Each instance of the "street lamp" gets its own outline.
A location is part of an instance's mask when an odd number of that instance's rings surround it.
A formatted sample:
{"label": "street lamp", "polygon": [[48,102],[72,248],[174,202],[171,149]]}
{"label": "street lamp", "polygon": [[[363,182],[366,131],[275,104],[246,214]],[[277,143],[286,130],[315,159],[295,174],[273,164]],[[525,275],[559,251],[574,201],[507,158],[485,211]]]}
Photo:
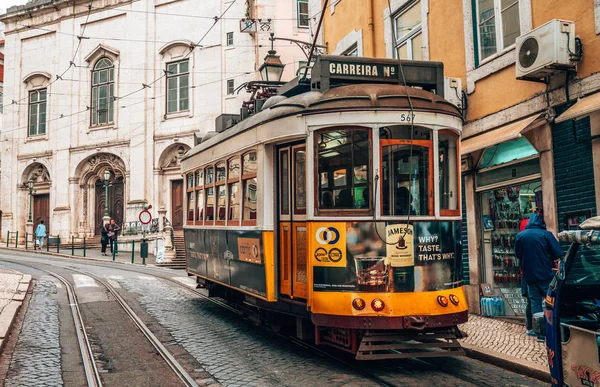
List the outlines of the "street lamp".
{"label": "street lamp", "polygon": [[276,51],[274,49],[274,35],[275,34],[271,33],[271,50],[268,51],[268,55],[265,57],[264,62],[259,68],[260,75],[263,81],[272,82],[280,82],[282,75],[285,65],[280,61],[280,56],[276,55]]}
{"label": "street lamp", "polygon": [[34,181],[35,180],[32,179],[28,180],[27,185],[29,191],[30,203],[29,209],[28,222],[31,223],[32,221],[32,213],[33,199],[33,195]]}
{"label": "street lamp", "polygon": [[105,197],[105,212],[104,217],[109,217],[108,200],[108,193],[109,181],[111,176],[111,172],[109,170],[105,170],[103,175],[104,179]]}

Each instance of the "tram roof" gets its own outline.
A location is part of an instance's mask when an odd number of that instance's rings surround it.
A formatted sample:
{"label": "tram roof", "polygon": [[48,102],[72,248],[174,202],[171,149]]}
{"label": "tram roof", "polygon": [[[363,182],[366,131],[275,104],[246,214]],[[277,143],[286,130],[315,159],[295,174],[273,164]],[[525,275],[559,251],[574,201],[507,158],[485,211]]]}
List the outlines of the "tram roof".
{"label": "tram roof", "polygon": [[307,115],[332,112],[409,110],[411,102],[415,111],[438,113],[462,118],[460,111],[456,106],[439,96],[431,92],[416,88],[390,84],[352,84],[333,88],[323,92],[311,91],[290,97],[280,96],[275,96],[266,101],[262,111],[246,119],[232,127],[205,140],[187,152],[184,156],[184,160],[188,158],[256,126],[278,119],[298,114]]}

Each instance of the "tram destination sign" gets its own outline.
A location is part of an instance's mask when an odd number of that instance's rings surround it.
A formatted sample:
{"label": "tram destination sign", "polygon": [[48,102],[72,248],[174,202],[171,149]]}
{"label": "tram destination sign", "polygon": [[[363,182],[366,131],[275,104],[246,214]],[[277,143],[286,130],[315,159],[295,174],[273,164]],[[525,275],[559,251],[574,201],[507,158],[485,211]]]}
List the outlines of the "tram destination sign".
{"label": "tram destination sign", "polygon": [[408,86],[416,86],[435,93],[442,97],[444,89],[443,66],[441,62],[410,61],[402,60],[402,71],[398,60],[342,56],[323,55],[317,58],[311,74],[311,88],[315,90],[324,91],[330,88],[344,84],[361,83],[384,83],[403,84],[402,73]]}

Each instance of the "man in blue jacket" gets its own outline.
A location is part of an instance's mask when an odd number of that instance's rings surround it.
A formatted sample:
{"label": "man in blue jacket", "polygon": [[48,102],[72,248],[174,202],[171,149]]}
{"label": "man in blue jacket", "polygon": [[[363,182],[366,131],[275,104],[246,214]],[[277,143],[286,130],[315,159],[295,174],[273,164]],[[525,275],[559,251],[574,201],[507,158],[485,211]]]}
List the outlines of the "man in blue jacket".
{"label": "man in blue jacket", "polygon": [[515,253],[520,262],[524,279],[527,284],[527,292],[531,302],[532,315],[543,311],[542,303],[551,281],[554,276],[553,270],[554,266],[554,261],[562,257],[564,253],[557,240],[552,233],[546,230],[546,225],[541,214],[536,213],[531,216],[525,230],[517,234],[515,245]]}

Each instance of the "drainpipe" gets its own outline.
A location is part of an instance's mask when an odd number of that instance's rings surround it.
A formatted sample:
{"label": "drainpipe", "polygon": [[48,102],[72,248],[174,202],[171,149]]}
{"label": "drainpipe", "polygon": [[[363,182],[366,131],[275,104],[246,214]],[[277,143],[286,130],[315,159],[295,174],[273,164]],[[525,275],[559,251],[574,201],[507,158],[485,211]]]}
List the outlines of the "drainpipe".
{"label": "drainpipe", "polygon": [[370,55],[365,55],[365,53],[362,55],[367,56],[376,57],[375,48],[374,22],[374,0],[369,0],[368,21],[368,28],[371,41],[371,50]]}

